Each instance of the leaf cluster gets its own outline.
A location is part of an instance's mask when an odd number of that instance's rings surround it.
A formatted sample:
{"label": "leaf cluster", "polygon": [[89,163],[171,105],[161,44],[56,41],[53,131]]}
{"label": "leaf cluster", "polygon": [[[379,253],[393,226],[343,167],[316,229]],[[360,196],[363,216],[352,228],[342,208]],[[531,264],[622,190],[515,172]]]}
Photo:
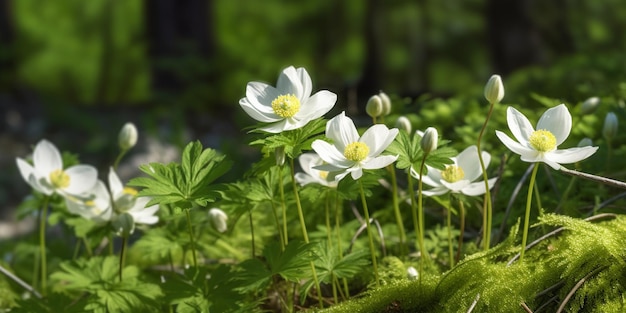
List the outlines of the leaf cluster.
{"label": "leaf cluster", "polygon": [[[400,131],[394,140],[386,150],[387,153],[394,155],[398,155],[398,159],[395,166],[399,169],[408,169],[410,168],[419,169],[424,158],[424,152],[421,148],[420,142],[422,137],[416,133],[412,135],[404,131]],[[425,164],[434,168],[440,169],[444,169],[446,164],[450,164],[453,162],[449,159],[456,155],[457,151],[449,147],[442,147],[450,142],[446,140],[438,140],[438,148],[432,151],[426,155]]]}

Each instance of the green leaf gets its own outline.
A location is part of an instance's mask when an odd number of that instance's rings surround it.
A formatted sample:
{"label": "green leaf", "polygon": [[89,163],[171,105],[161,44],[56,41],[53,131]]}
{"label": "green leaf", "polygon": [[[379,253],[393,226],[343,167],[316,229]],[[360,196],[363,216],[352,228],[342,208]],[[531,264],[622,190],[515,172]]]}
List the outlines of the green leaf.
{"label": "green leaf", "polygon": [[271,155],[275,150],[276,148],[283,147],[285,148],[285,154],[289,157],[293,159],[297,158],[301,154],[303,150],[310,150],[312,142],[317,139],[322,139],[323,137],[322,133],[325,131],[326,123],[326,119],[320,118],[309,122],[303,127],[295,130],[285,131],[275,135],[268,136],[252,141],[249,145],[262,145],[262,152],[267,157]]}
{"label": "green leaf", "polygon": [[203,150],[201,143],[197,141],[189,143],[183,151],[181,164],[173,163],[166,165],[155,163],[141,165],[139,169],[151,177],[141,177],[132,179],[128,185],[145,188],[139,192],[139,196],[148,196],[153,198],[147,205],[162,204],[174,204],[179,207],[186,208],[191,208],[194,203],[203,206],[219,197],[218,191],[220,187],[210,184],[228,171],[233,164],[222,155],[218,155],[216,151],[209,148]]}

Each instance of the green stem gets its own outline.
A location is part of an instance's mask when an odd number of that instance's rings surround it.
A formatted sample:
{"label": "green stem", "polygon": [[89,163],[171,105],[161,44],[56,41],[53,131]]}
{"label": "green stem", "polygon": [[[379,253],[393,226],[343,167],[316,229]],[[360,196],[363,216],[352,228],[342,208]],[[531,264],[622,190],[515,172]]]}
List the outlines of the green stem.
{"label": "green stem", "polygon": [[464,205],[460,197],[459,200],[459,208],[460,214],[459,219],[460,217],[460,233],[458,241],[458,248],[456,258],[456,262],[459,262],[462,249],[464,235],[465,227],[465,210]]}
{"label": "green stem", "polygon": [[[339,197],[339,193],[335,189],[335,222],[337,242],[337,246],[339,253],[340,257],[343,258],[343,252],[341,242],[342,242],[341,231],[341,223],[342,203]],[[346,278],[342,278],[343,285],[345,292],[343,298],[346,299],[346,296],[349,297],[349,290]],[[344,294],[340,289],[340,293]]]}
{"label": "green stem", "polygon": [[249,223],[251,235],[251,240],[252,258],[254,259],[256,254],[255,251],[255,237],[253,220],[252,215],[252,210],[250,210],[248,211],[249,215]]}
{"label": "green stem", "polygon": [[121,160],[128,150],[121,150],[117,157],[116,158],[113,165],[113,169],[116,170],[117,170],[119,164]]}
{"label": "green stem", "polygon": [[447,225],[448,241],[448,245],[449,259],[450,267],[451,269],[454,265],[454,257],[452,241],[452,232],[451,217],[452,209],[451,211],[452,203],[452,195],[453,194],[449,193],[449,206],[446,210],[446,214],[447,216],[446,221]]}
{"label": "green stem", "polygon": [[371,231],[370,218],[364,191],[363,185],[361,180],[359,180],[359,185],[362,203],[366,225],[366,229],[369,241],[369,245],[374,272],[376,285],[378,287],[380,286],[377,263],[375,247],[374,246],[372,233]]}
{"label": "green stem", "polygon": [[89,258],[91,258],[93,256],[93,252],[92,251],[87,237],[82,237],[82,240],[85,246],[85,249]]}
{"label": "green stem", "polygon": [[484,196],[483,223],[483,247],[485,251],[489,249],[490,245],[491,234],[492,216],[492,205],[490,191],[488,182],[488,178],[481,151],[481,143],[482,137],[487,126],[489,120],[492,114],[494,103],[490,103],[488,114],[482,127],[478,137],[477,146],[479,161],[481,168],[486,191]]}
{"label": "green stem", "polygon": [[[300,200],[297,186],[295,178],[295,171],[294,162],[293,158],[290,158],[291,179],[292,183],[293,190],[299,218],[305,243],[309,243],[308,232],[307,234],[306,224],[304,219],[303,212]],[[310,261],[310,265],[311,269],[318,296],[318,300],[320,308],[323,308],[323,301],[321,289],[313,261]]]}
{"label": "green stem", "polygon": [[287,214],[287,209],[285,201],[284,187],[283,185],[282,166],[278,166],[278,183],[279,191],[281,202],[282,209],[283,229],[283,238],[285,247],[288,243],[288,237]]}
{"label": "green stem", "polygon": [[195,242],[194,238],[193,231],[190,214],[190,209],[186,209],[185,211],[186,213],[188,228],[191,246],[192,252],[193,264],[196,268],[197,270],[197,260]]}
{"label": "green stem", "polygon": [[45,234],[46,230],[47,214],[49,201],[50,197],[46,196],[43,201],[43,204],[40,212],[40,216],[39,239],[40,243],[41,277],[41,294],[46,297],[47,291],[47,269],[46,246],[46,238]]}
{"label": "green stem", "polygon": [[399,206],[398,194],[397,179],[395,171],[395,167],[393,165],[389,165],[388,168],[390,172],[391,176],[392,186],[392,202],[397,225],[398,226],[400,246],[400,257],[403,258],[407,255],[406,252],[405,241],[406,243],[406,236],[402,218]]}
{"label": "green stem", "polygon": [[[276,207],[275,203],[272,199],[271,202],[270,200],[271,204],[272,211],[275,221],[279,236],[279,238],[281,246],[281,251],[285,251],[285,244],[283,234],[283,232],[281,228],[281,224],[276,211]],[[270,170],[270,181],[272,181],[272,176]]]}
{"label": "green stem", "polygon": [[528,194],[526,204],[526,208],[524,221],[524,225],[522,241],[520,256],[520,262],[522,262],[524,256],[529,226],[530,212],[534,185],[537,171],[539,167],[539,163],[535,163],[531,176],[529,184]]}
{"label": "green stem", "polygon": [[122,245],[120,252],[119,271],[119,275],[120,283],[122,280],[122,276],[125,260],[126,249],[128,237],[127,236],[123,236]]}
{"label": "green stem", "polygon": [[331,244],[331,235],[332,229],[331,231],[330,214],[330,206],[329,202],[330,202],[329,196],[330,198],[329,191],[327,191],[325,197],[325,220],[327,236],[328,244],[330,248]]}

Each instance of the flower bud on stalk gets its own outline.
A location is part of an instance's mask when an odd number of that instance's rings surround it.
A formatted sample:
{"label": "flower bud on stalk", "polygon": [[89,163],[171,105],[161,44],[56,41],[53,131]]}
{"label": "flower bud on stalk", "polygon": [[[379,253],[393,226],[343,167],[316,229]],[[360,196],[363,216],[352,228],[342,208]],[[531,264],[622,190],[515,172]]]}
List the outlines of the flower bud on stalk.
{"label": "flower bud on stalk", "polygon": [[618,121],[617,117],[614,112],[610,112],[606,115],[603,128],[602,133],[605,139],[609,141],[615,137],[617,133],[618,127]]}
{"label": "flower bud on stalk", "polygon": [[227,224],[228,216],[221,210],[217,208],[211,208],[208,213],[211,220],[212,224],[217,231],[221,233],[223,233],[228,230],[227,229]]}
{"label": "flower bud on stalk", "polygon": [[397,120],[395,124],[395,127],[401,130],[405,130],[407,133],[411,133],[412,127],[410,120],[405,116],[400,116]]}
{"label": "flower bud on stalk", "polygon": [[484,94],[485,98],[489,101],[489,103],[495,104],[500,102],[504,96],[505,91],[504,88],[501,77],[498,75],[492,75],[485,86],[484,90]]}
{"label": "flower bud on stalk", "polygon": [[366,112],[370,117],[375,118],[376,118],[382,115],[383,111],[383,106],[381,98],[377,95],[373,95],[375,96],[370,97],[366,105]]}
{"label": "flower bud on stalk", "polygon": [[137,129],[133,123],[128,122],[124,125],[120,131],[118,138],[119,147],[123,150],[128,150],[135,146],[137,142],[138,137],[138,133]]}
{"label": "flower bud on stalk", "polygon": [[385,116],[389,115],[391,112],[391,101],[388,95],[385,93],[381,91],[378,95],[380,98],[382,102],[382,115]]}
{"label": "flower bud on stalk", "polygon": [[281,166],[284,165],[285,161],[285,147],[283,146],[279,147],[278,146],[275,150],[275,156],[276,164],[277,166]]}
{"label": "flower bud on stalk", "polygon": [[418,272],[414,267],[410,266],[407,270],[407,276],[409,280],[417,280],[418,276],[419,276]]}
{"label": "flower bud on stalk", "polygon": [[420,143],[422,149],[425,153],[429,153],[433,151],[437,148],[438,142],[438,131],[433,127],[428,127],[425,131]]}
{"label": "flower bud on stalk", "polygon": [[592,113],[596,110],[600,103],[600,98],[596,97],[590,97],[583,102],[581,106],[581,114],[583,115],[587,115]]}

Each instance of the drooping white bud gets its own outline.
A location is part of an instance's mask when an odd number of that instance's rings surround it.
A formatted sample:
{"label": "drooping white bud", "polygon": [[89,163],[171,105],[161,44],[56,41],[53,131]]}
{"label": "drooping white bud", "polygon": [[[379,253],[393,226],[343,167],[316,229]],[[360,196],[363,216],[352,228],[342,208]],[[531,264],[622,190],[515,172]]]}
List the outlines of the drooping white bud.
{"label": "drooping white bud", "polygon": [[366,105],[366,112],[370,117],[375,118],[380,116],[383,112],[383,106],[381,98],[377,95],[373,95],[375,96],[370,97]]}
{"label": "drooping white bud", "polygon": [[391,105],[392,107],[391,101],[388,95],[385,93],[381,91],[380,92],[378,95],[382,101],[382,115],[385,116],[389,115],[391,112]]}
{"label": "drooping white bud", "polygon": [[119,146],[121,150],[128,150],[135,146],[137,142],[138,138],[138,133],[137,129],[133,123],[127,122],[122,128],[119,133],[118,140]]}
{"label": "drooping white bud", "polygon": [[614,138],[616,136],[618,128],[618,120],[616,114],[612,112],[610,112],[606,115],[602,131],[602,133],[605,139],[610,140]]}
{"label": "drooping white bud", "polygon": [[598,97],[590,97],[583,102],[581,106],[581,114],[583,115],[587,115],[592,113],[596,110],[600,103],[600,98]]}
{"label": "drooping white bud", "polygon": [[395,124],[395,127],[401,130],[405,130],[407,133],[411,133],[412,129],[412,126],[410,120],[405,116],[400,116],[397,120]]}
{"label": "drooping white bud", "polygon": [[417,270],[413,267],[411,266],[407,268],[407,276],[409,280],[417,280],[419,276],[419,274]]}
{"label": "drooping white bud", "polygon": [[217,208],[213,208],[209,210],[208,214],[214,227],[218,232],[223,233],[227,230],[227,226],[228,216],[221,210]]}
{"label": "drooping white bud", "polygon": [[438,131],[433,127],[428,127],[425,131],[420,143],[422,149],[425,153],[429,153],[433,151],[437,148],[438,142]]}
{"label": "drooping white bud", "polygon": [[498,75],[492,75],[486,84],[484,90],[484,94],[485,98],[489,101],[489,103],[495,104],[500,102],[504,96],[505,92],[501,77]]}

